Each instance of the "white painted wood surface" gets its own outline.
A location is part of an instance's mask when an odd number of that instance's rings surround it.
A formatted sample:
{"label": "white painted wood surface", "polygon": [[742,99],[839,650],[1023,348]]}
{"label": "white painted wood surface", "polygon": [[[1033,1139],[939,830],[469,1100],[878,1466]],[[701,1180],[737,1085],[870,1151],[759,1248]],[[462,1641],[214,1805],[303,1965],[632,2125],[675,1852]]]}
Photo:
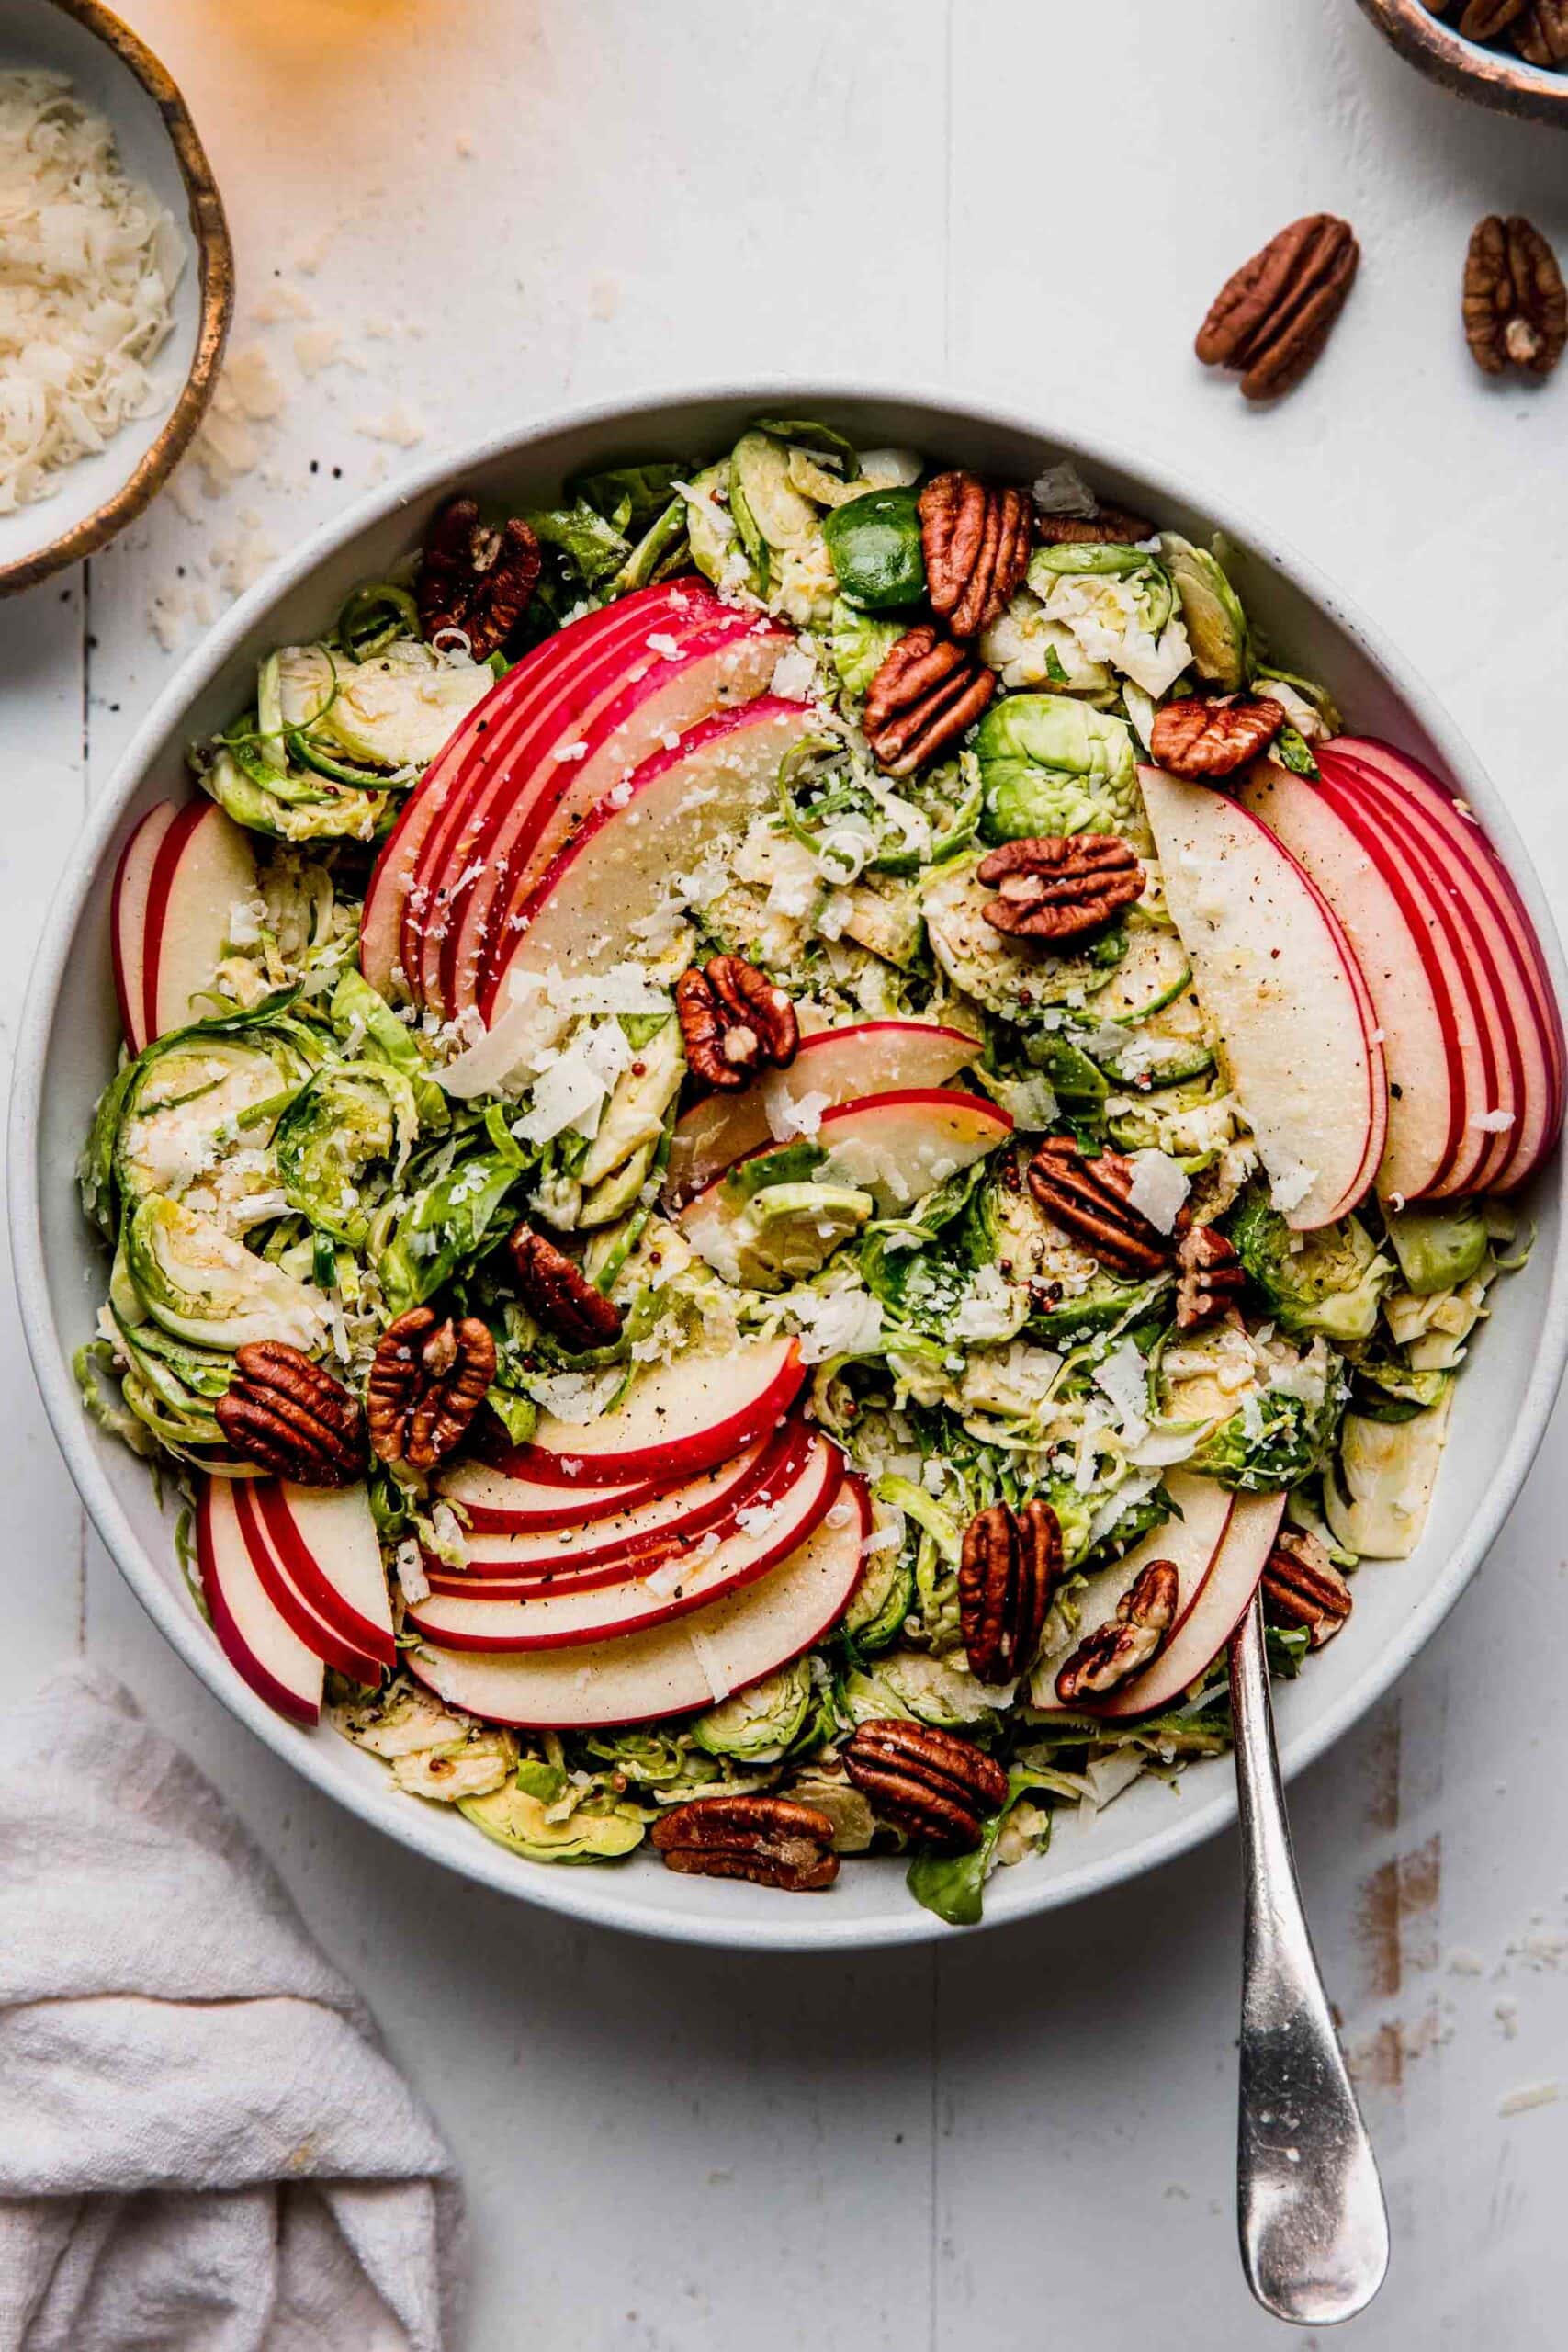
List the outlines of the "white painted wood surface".
{"label": "white painted wood surface", "polygon": [[[226,546],[292,539],[405,455],[364,427],[425,428],[424,449],[572,398],[779,368],[945,379],[1161,452],[1250,503],[1388,623],[1441,686],[1506,791],[1558,903],[1568,903],[1568,808],[1560,782],[1568,572],[1568,372],[1545,390],[1483,384],[1458,336],[1458,279],[1467,232],[1483,210],[1527,211],[1568,255],[1568,144],[1442,98],[1381,48],[1348,0],[1125,0],[1077,10],[1033,0],[125,0],[127,12],[185,82],[227,194],[243,270],[237,345],[264,344],[289,393],[253,473],[211,503],[193,482],[81,574],[0,608],[6,821],[0,831],[0,1005],[17,1002],[40,910],[82,814],[171,664],[147,623],[157,593],[173,637],[195,635]],[[464,2165],[473,2220],[472,2352],[773,2352],[1178,2343],[1250,2352],[1279,2332],[1249,2305],[1232,2251],[1235,1862],[1228,1840],[1099,1903],[1011,1933],[834,1964],[689,1953],[573,1929],[448,1879],[339,1816],[229,1722],[148,1628],[82,1521],[15,1347],[0,1399],[14,1471],[5,1694],[81,1650],[116,1670],[231,1792],[441,2116]],[[1568,1637],[1568,1475],[1562,1419],[1483,1577],[1390,1703],[1293,1792],[1311,1914],[1362,2076],[1394,2210],[1395,2263],[1382,2301],[1342,2339],[1372,2352],[1484,2342],[1531,2352],[1562,2343],[1562,2185],[1568,2151],[1563,1960],[1568,1953],[1561,1661]],[[1363,237],[1363,278],[1324,365],[1278,413],[1256,413],[1188,356],[1194,324],[1227,269],[1288,217],[1316,207],[1346,212]],[[338,326],[345,360],[304,374],[293,338]]]}

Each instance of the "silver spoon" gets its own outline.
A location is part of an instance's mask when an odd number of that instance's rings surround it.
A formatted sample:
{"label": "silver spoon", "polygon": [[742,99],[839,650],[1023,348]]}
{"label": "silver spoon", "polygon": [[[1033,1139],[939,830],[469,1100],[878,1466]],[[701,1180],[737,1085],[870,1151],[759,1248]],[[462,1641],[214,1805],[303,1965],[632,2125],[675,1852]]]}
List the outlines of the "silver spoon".
{"label": "silver spoon", "polygon": [[1238,2142],[1238,2226],[1244,2271],[1256,2300],[1277,2317],[1306,2326],[1334,2324],[1362,2311],[1382,2286],[1389,2257],[1389,2225],[1375,2159],[1336,2034],[1300,1897],[1281,1789],[1266,1666],[1261,1602],[1257,1598],[1230,1640],[1229,1670],[1246,1886]]}

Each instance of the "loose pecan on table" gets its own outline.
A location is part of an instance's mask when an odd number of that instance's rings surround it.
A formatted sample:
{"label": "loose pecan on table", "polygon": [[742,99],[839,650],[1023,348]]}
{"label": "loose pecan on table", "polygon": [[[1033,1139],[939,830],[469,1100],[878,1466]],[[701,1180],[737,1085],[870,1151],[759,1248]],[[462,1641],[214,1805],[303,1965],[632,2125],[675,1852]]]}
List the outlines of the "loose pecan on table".
{"label": "loose pecan on table", "polygon": [[1155,764],[1173,775],[1199,781],[1220,780],[1235,773],[1263,752],[1287,721],[1282,706],[1268,698],[1191,696],[1166,703],[1156,715],[1149,744]]}
{"label": "loose pecan on table", "polygon": [[887,774],[909,775],[962,735],[984,713],[997,688],[997,673],[924,622],[909,629],[890,650],[872,680],[863,716],[863,728],[877,763]]}
{"label": "loose pecan on table", "polygon": [[1064,1705],[1071,1707],[1085,1699],[1110,1695],[1150,1665],[1164,1646],[1175,1617],[1179,1592],[1179,1573],[1171,1561],[1155,1560],[1143,1569],[1120,1601],[1112,1616],[1081,1642],[1055,1675],[1055,1693]]}
{"label": "loose pecan on table", "polygon": [[1242,393],[1251,401],[1276,397],[1294,388],[1318,357],[1351,288],[1359,260],[1359,245],[1348,221],[1322,213],[1304,217],[1289,225],[1232,275],[1214,300],[1197,335],[1195,348],[1200,361],[1240,371]]}
{"label": "loose pecan on table", "polygon": [[1101,503],[1091,517],[1036,513],[1035,537],[1042,545],[1134,545],[1148,539],[1155,535],[1155,526],[1142,518],[1112,506]]}
{"label": "loose pecan on table", "polygon": [[1108,1149],[1089,1159],[1071,1136],[1048,1137],[1032,1158],[1026,1175],[1031,1193],[1042,1209],[1107,1267],[1130,1279],[1153,1277],[1167,1271],[1174,1255],[1174,1242],[1130,1204],[1134,1170],[1127,1158]]}
{"label": "loose pecan on table", "polygon": [[1320,1649],[1340,1631],[1352,1611],[1352,1593],[1347,1579],[1333,1564],[1324,1544],[1308,1532],[1290,1530],[1279,1535],[1264,1569],[1261,1590],[1265,1613],[1270,1623],[1284,1629],[1308,1628],[1313,1650]]}
{"label": "loose pecan on table", "polygon": [[977,636],[1001,615],[1024,578],[1034,526],[1032,501],[1024,490],[990,486],[972,472],[954,470],[934,477],[919,492],[919,504],[929,601],[955,639]]}
{"label": "loose pecan on table", "polygon": [[231,1451],[302,1487],[331,1487],[348,1485],[363,1476],[366,1464],[364,1422],[358,1401],[337,1379],[288,1343],[270,1340],[245,1343],[236,1350],[231,1385],[213,1408],[219,1426]]}
{"label": "loose pecan on table", "polygon": [[538,1323],[571,1352],[581,1353],[613,1342],[621,1334],[623,1310],[599,1290],[578,1264],[524,1220],[513,1230],[507,1244],[523,1302]]}
{"label": "loose pecan on table", "polygon": [[380,1460],[429,1472],[461,1442],[495,1375],[497,1349],[488,1327],[477,1317],[439,1317],[434,1308],[424,1305],[409,1310],[390,1323],[378,1345],[367,1385],[367,1414],[372,1450]]}
{"label": "loose pecan on table", "polygon": [[1548,69],[1568,62],[1568,0],[1531,0],[1507,28],[1509,38],[1518,53],[1529,62]]}
{"label": "loose pecan on table", "polygon": [[1555,368],[1568,341],[1568,291],[1550,243],[1524,218],[1490,216],[1479,222],[1470,241],[1464,274],[1462,312],[1466,341],[1478,366],[1488,374],[1500,374],[1510,364],[1542,378]]}
{"label": "loose pecan on table", "polygon": [[792,1064],[798,1047],[798,1024],[791,1000],[765,973],[735,956],[722,955],[681,975],[674,994],[687,1063],[693,1076],[711,1091],[733,1091],[745,1085],[765,1063],[780,1069]]}
{"label": "loose pecan on table", "polygon": [[483,525],[476,500],[460,494],[448,499],[437,512],[425,542],[417,582],[417,602],[422,631],[427,642],[452,629],[465,633],[475,660],[483,660],[501,647],[528,608],[538,579],[542,557],[536,538],[528,523],[515,516],[500,528]]}
{"label": "loose pecan on table", "polygon": [[654,1824],[651,1841],[667,1867],[683,1873],[737,1878],[789,1891],[818,1891],[833,1883],[840,1866],[832,1844],[833,1824],[826,1814],[795,1800],[767,1794],[737,1795],[699,1798],[675,1806]]}
{"label": "loose pecan on table", "polygon": [[985,1820],[1007,1800],[1008,1775],[996,1761],[971,1742],[953,1734],[909,1721],[890,1718],[860,1724],[841,1751],[845,1770],[882,1818],[911,1837],[953,1853],[975,1849],[983,1839]]}
{"label": "loose pecan on table", "polygon": [[1063,1545],[1057,1516],[1047,1503],[1035,1498],[1015,1512],[1003,1501],[989,1506],[971,1519],[964,1537],[959,1574],[960,1623],[964,1649],[972,1670],[986,1684],[1010,1681],[1032,1666],[1051,1599],[1063,1569]]}
{"label": "loose pecan on table", "polygon": [[997,887],[998,895],[982,909],[985,920],[1001,933],[1062,944],[1103,927],[1119,910],[1139,899],[1145,885],[1145,870],[1130,846],[1116,835],[1082,834],[1066,837],[1038,837],[1010,841],[986,855],[976,872],[980,882]]}
{"label": "loose pecan on table", "polygon": [[1245,1270],[1232,1243],[1213,1227],[1198,1223],[1184,1210],[1177,1225],[1176,1265],[1178,1275],[1175,1306],[1176,1326],[1181,1331],[1192,1331],[1223,1317],[1239,1303],[1245,1282]]}

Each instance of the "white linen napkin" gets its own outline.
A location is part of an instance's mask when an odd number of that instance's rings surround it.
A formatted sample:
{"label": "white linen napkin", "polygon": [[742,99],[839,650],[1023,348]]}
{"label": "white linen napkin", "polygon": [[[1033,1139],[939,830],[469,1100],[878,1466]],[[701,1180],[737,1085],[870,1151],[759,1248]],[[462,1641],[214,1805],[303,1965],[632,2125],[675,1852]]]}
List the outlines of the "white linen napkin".
{"label": "white linen napkin", "polygon": [[450,2158],[426,2109],[387,2059],[369,2012],[313,1944],[276,1874],[211,1786],[108,1677],[77,1669],[0,1722],[0,2352],[439,2352],[451,2327],[462,2216]]}

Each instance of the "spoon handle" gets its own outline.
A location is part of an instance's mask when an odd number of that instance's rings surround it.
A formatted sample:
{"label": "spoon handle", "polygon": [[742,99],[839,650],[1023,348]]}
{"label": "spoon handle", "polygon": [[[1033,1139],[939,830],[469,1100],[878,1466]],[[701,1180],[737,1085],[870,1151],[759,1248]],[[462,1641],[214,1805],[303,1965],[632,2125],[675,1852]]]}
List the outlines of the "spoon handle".
{"label": "spoon handle", "polygon": [[1281,1789],[1268,1679],[1260,1600],[1256,1598],[1230,1641],[1229,1671],[1246,1883],[1238,2146],[1238,2226],[1244,2270],[1254,2296],[1271,2313],[1300,2324],[1331,2324],[1362,2310],[1382,2285],[1390,2254],[1387,2217],[1375,2159],[1337,2041],[1300,1897]]}

